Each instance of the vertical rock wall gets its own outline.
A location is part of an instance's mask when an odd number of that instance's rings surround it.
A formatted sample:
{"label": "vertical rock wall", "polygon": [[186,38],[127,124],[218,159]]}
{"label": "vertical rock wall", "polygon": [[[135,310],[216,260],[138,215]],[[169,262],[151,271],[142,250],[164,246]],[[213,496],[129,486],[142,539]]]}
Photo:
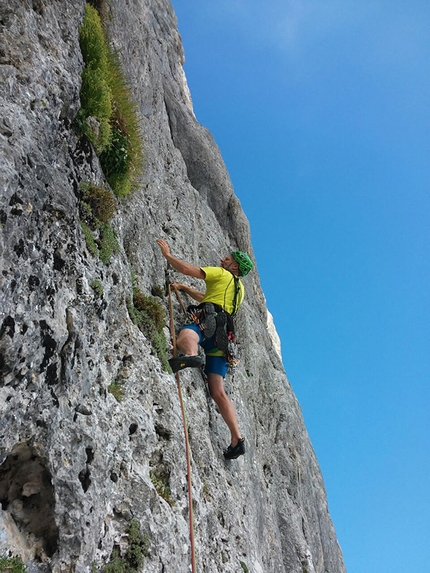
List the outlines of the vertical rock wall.
{"label": "vertical rock wall", "polygon": [[[141,571],[175,573],[190,571],[186,466],[181,416],[174,377],[164,371],[148,340],[130,319],[125,301],[132,293],[132,270],[141,290],[148,294],[171,277],[155,243],[157,236],[168,240],[174,254],[198,264],[218,264],[220,255],[235,247],[252,253],[249,225],[234,192],[219,151],[209,132],[196,121],[182,67],[183,53],[172,7],[167,0],[109,0],[106,20],[112,45],[117,51],[139,111],[145,159],[144,172],[137,192],[121,200],[113,224],[121,249],[107,266],[88,252],[78,216],[82,182],[105,183],[96,155],[88,144],[76,136],[72,123],[79,108],[80,77],[83,65],[77,36],[85,5],[83,1],[37,0],[10,0],[0,6],[0,24],[2,28],[0,125],[1,159],[1,186],[0,459],[0,550],[21,555],[30,571],[83,572],[102,569],[116,546],[123,554],[127,546],[127,523],[136,518],[150,547]],[[245,458],[225,463],[221,452],[228,442],[228,431],[209,397],[198,371],[183,372],[182,378],[191,449],[197,566],[206,573],[230,572],[341,573],[345,570],[328,511],[323,482],[297,403],[267,328],[267,311],[256,270],[245,279],[247,297],[237,321],[243,362],[225,384],[235,405],[248,448]],[[109,390],[111,382],[121,383],[126,394],[119,403]],[[157,480],[169,486],[169,496],[161,496]],[[95,279],[103,285],[102,296],[90,287]],[[174,307],[177,324],[182,320],[179,308]]]}

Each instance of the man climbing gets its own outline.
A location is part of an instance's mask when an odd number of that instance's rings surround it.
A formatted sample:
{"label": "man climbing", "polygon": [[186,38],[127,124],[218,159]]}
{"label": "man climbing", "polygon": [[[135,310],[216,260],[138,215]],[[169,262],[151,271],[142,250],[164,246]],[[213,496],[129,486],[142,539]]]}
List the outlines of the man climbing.
{"label": "man climbing", "polygon": [[[247,275],[253,265],[248,255],[240,251],[235,251],[223,258],[219,267],[197,267],[173,256],[166,241],[158,238],[157,243],[160,247],[162,254],[174,269],[182,274],[204,280],[206,284],[206,292],[201,292],[189,286],[179,283],[171,285],[185,292],[200,304],[194,308],[193,321],[182,327],[177,339],[177,348],[183,354],[168,360],[174,372],[187,367],[201,367],[205,362],[205,370],[211,395],[218,406],[219,410],[231,433],[231,443],[224,451],[224,456],[228,459],[235,459],[245,453],[244,439],[240,432],[235,409],[224,389],[224,380],[228,367],[226,353],[228,342],[228,325],[232,324],[231,316],[235,316],[244,298],[244,286],[238,277]],[[205,350],[206,362],[198,353],[198,344]]]}

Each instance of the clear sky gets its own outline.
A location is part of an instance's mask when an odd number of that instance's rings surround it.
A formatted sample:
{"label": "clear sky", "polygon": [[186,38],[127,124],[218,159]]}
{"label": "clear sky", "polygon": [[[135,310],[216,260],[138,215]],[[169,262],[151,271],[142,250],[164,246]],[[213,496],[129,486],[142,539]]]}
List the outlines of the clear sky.
{"label": "clear sky", "polygon": [[284,366],[302,408],[306,424],[324,476],[330,511],[349,573],[430,573],[430,68],[430,2],[426,0],[173,0],[185,51],[185,68],[197,119],[211,131],[220,148],[240,200],[251,225],[252,242],[264,292],[281,340]]}

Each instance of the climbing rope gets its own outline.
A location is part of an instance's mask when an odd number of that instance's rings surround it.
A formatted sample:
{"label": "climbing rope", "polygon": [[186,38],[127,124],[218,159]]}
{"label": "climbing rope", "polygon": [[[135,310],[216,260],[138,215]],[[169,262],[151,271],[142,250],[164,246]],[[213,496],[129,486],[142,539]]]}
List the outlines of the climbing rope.
{"label": "climbing rope", "polygon": [[[191,567],[192,573],[196,573],[194,535],[193,512],[192,487],[191,472],[190,452],[185,410],[180,380],[179,372],[176,372],[175,374],[182,415],[185,441],[187,471],[188,493],[189,515],[190,544],[191,548]],[[175,329],[173,314],[173,308],[171,292],[171,285],[169,282],[168,287],[169,308],[170,322],[170,326],[173,348],[173,356],[176,357],[177,353]],[[175,292],[182,309],[186,314],[186,311],[176,287],[172,286]]]}

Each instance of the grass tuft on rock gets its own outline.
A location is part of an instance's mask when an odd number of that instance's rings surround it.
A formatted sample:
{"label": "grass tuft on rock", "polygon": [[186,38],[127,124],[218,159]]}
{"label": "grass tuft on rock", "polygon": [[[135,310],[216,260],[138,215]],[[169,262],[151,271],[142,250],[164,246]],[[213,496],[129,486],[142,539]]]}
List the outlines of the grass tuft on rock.
{"label": "grass tuft on rock", "polygon": [[9,573],[25,573],[27,569],[20,557],[0,557],[0,572]]}
{"label": "grass tuft on rock", "polygon": [[80,127],[88,138],[93,144],[97,153],[100,153],[110,145],[111,137],[112,95],[110,87],[108,48],[99,15],[96,9],[90,5],[86,3],[84,20],[79,32],[79,42],[85,65],[82,75],[81,94],[81,108],[78,118]]}
{"label": "grass tuft on rock", "polygon": [[100,12],[87,2],[84,20],[79,32],[80,45],[85,65],[82,75],[81,98],[81,109],[77,118],[78,129],[91,141],[99,157],[103,171],[115,194],[122,197],[128,195],[136,185],[143,166],[143,153],[137,107],[131,96],[129,87],[121,68],[118,57],[109,46],[100,14],[104,15],[103,3],[95,3],[100,5]]}
{"label": "grass tuft on rock", "polygon": [[141,570],[145,559],[149,552],[149,541],[148,537],[142,534],[139,521],[132,519],[129,523],[126,531],[128,535],[128,545],[124,554],[122,555],[119,547],[115,546],[112,552],[111,559],[109,563],[102,567],[102,573],[136,573]]}
{"label": "grass tuft on rock", "polygon": [[84,183],[80,185],[84,191],[80,205],[81,226],[83,230],[88,250],[93,256],[98,257],[107,265],[110,261],[113,255],[120,251],[120,247],[115,233],[110,224],[110,220],[115,215],[117,207],[117,200],[110,189],[95,185],[94,183]]}
{"label": "grass tuft on rock", "polygon": [[125,391],[124,384],[118,381],[115,381],[110,384],[108,388],[108,392],[112,394],[118,402],[122,402],[125,396]]}
{"label": "grass tuft on rock", "polygon": [[102,298],[104,293],[103,285],[100,280],[96,279],[94,279],[90,284],[90,285],[94,292],[97,297]]}
{"label": "grass tuft on rock", "polygon": [[162,497],[172,508],[175,504],[175,502],[171,496],[171,492],[170,487],[169,480],[168,476],[155,470],[150,470],[150,478],[159,496]]}
{"label": "grass tuft on rock", "polygon": [[83,232],[87,248],[90,253],[93,257],[99,257],[99,250],[98,248],[92,232],[88,225],[82,220],[80,220],[80,224]]}
{"label": "grass tuft on rock", "polygon": [[118,253],[120,249],[118,241],[115,233],[109,223],[104,223],[100,229],[100,237],[99,241],[100,247],[99,252],[100,260],[107,265],[110,261],[113,255]]}
{"label": "grass tuft on rock", "polygon": [[130,317],[134,324],[136,324],[143,333],[150,341],[153,350],[161,362],[163,369],[168,372],[171,372],[170,366],[168,362],[165,333],[163,329],[165,324],[165,314],[163,306],[153,297],[145,295],[138,287],[133,286],[133,297],[127,297],[127,306]]}
{"label": "grass tuft on rock", "polygon": [[91,182],[92,183],[82,183],[81,185],[83,192],[82,201],[90,207],[91,214],[99,221],[105,223],[110,221],[115,216],[117,209],[117,200],[111,190],[101,186],[99,186]]}

